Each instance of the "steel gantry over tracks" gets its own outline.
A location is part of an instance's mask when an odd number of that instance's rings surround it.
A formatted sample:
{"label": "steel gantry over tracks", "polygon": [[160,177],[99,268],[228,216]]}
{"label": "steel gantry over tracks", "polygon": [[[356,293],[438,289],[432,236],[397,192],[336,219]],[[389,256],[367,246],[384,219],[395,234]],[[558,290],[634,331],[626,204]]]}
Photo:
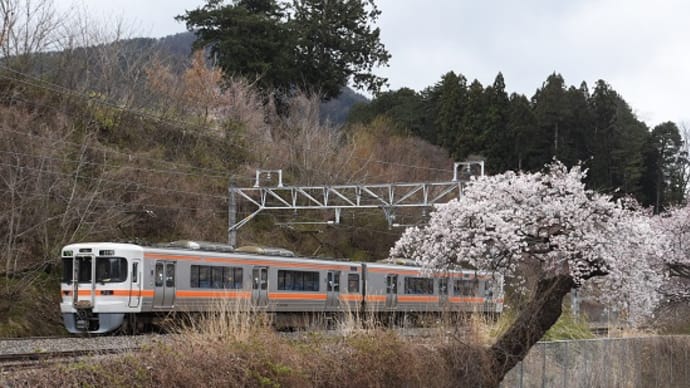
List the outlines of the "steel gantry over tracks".
{"label": "steel gantry over tracks", "polygon": [[[436,204],[444,203],[460,195],[462,183],[469,178],[461,175],[475,165],[479,169],[478,173],[484,175],[484,162],[459,162],[454,165],[454,180],[443,182],[334,185],[318,186],[284,186],[282,182],[282,170],[257,170],[255,186],[248,188],[229,187],[228,243],[235,246],[237,230],[263,211],[270,210],[335,210],[335,223],[339,223],[340,216],[342,209],[382,209],[390,227],[395,219],[395,210],[401,208],[428,208]],[[243,200],[255,207],[254,211],[237,222],[237,199]],[[278,178],[277,185],[270,187],[263,187],[260,183],[261,174],[275,174]]]}

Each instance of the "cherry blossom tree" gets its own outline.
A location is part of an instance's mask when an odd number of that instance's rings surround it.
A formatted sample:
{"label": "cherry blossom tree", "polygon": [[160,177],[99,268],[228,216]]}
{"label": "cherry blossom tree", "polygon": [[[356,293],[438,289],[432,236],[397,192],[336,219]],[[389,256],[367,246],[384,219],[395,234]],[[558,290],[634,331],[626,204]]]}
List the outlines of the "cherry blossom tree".
{"label": "cherry blossom tree", "polygon": [[690,301],[690,207],[686,206],[673,208],[656,218],[655,226],[658,235],[665,236],[661,239],[664,243],[664,250],[660,264],[665,268],[669,277],[668,281],[662,286],[661,291],[667,302],[685,302]]}
{"label": "cherry blossom tree", "polygon": [[[648,314],[657,300],[656,291],[662,280],[653,267],[651,256],[658,257],[662,250],[653,237],[650,219],[627,199],[613,200],[610,196],[587,190],[582,182],[587,173],[579,165],[569,169],[555,161],[541,173],[523,174],[511,172],[470,181],[459,199],[437,207],[426,227],[408,229],[391,251],[391,256],[413,259],[426,267],[436,269],[459,265],[503,273],[509,281],[524,285],[524,272],[536,274],[536,283],[527,302],[509,328],[488,350],[496,380],[487,383],[494,386],[525,356],[529,350],[561,316],[563,298],[573,289],[582,287],[588,279],[608,275],[601,285],[621,291],[632,314]],[[642,302],[635,298],[645,295]]]}
{"label": "cherry blossom tree", "polygon": [[670,283],[665,259],[668,243],[666,235],[660,230],[659,216],[653,215],[652,209],[636,209],[636,204],[629,203],[633,208],[628,210],[628,216],[616,226],[617,231],[616,248],[618,252],[613,262],[609,266],[609,272],[607,276],[594,278],[584,286],[584,295],[591,297],[602,304],[619,312],[619,323],[627,323],[633,326],[639,326],[648,322],[663,299],[662,290]]}

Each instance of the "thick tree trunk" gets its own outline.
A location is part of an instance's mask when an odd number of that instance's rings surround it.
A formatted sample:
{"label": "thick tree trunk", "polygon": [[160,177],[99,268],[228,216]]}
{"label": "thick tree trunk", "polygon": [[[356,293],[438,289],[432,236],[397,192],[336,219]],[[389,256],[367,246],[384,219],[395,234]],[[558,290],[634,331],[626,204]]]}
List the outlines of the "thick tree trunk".
{"label": "thick tree trunk", "polygon": [[488,351],[490,357],[493,361],[493,369],[496,380],[489,385],[498,385],[512,368],[524,359],[531,347],[542,338],[545,333],[554,325],[561,315],[563,298],[574,288],[575,284],[570,276],[564,275],[559,275],[554,277],[543,279],[538,282],[535,294],[518,316],[516,320]]}

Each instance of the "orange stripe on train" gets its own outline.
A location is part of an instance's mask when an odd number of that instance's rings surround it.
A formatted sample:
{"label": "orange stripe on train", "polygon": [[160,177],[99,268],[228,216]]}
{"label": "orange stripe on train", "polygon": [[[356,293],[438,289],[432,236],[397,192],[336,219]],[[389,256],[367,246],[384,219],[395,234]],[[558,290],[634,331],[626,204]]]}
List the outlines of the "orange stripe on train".
{"label": "orange stripe on train", "polygon": [[[99,297],[106,296],[119,296],[132,297],[136,296],[149,297],[154,297],[154,290],[140,290],[142,291],[134,290],[96,290],[95,295]],[[91,296],[92,294],[91,290],[78,290],[78,296],[86,297],[87,296]],[[72,296],[74,292],[70,290],[68,291],[61,291],[61,296]]]}
{"label": "orange stripe on train", "polygon": [[340,297],[338,298],[343,301],[350,302],[354,301],[355,302],[361,302],[362,300],[362,296],[358,294],[346,294],[338,296]]}
{"label": "orange stripe on train", "polygon": [[450,297],[449,300],[452,303],[483,303],[486,299],[482,297]]}
{"label": "orange stripe on train", "polygon": [[280,300],[326,300],[327,298],[326,293],[269,293],[268,296],[269,299]]}
{"label": "orange stripe on train", "polygon": [[398,298],[398,302],[407,302],[426,303],[439,302],[439,297],[437,296],[430,296],[408,295],[399,295]]}
{"label": "orange stripe on train", "polygon": [[251,292],[245,291],[176,291],[176,297],[183,298],[228,298],[249,299],[251,295]]}

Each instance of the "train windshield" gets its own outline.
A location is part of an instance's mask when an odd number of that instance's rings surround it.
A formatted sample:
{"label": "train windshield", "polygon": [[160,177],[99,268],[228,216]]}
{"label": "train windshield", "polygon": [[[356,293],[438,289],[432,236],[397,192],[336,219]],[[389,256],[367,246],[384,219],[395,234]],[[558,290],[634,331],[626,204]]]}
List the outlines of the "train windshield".
{"label": "train windshield", "polygon": [[102,257],[98,257],[96,260],[96,282],[104,283],[123,282],[127,280],[127,264],[125,258]]}
{"label": "train windshield", "polygon": [[[91,282],[91,258],[79,257],[77,259],[79,267],[78,268],[78,273],[79,283],[87,283]],[[63,283],[72,283],[73,277],[73,258],[63,258]]]}
{"label": "train windshield", "polygon": [[[101,283],[124,282],[127,278],[127,264],[125,258],[98,257],[96,260],[96,281]],[[79,283],[90,283],[92,278],[91,257],[77,257],[78,266],[78,273]],[[73,273],[73,268],[74,258],[63,258],[63,283],[72,283]]]}

